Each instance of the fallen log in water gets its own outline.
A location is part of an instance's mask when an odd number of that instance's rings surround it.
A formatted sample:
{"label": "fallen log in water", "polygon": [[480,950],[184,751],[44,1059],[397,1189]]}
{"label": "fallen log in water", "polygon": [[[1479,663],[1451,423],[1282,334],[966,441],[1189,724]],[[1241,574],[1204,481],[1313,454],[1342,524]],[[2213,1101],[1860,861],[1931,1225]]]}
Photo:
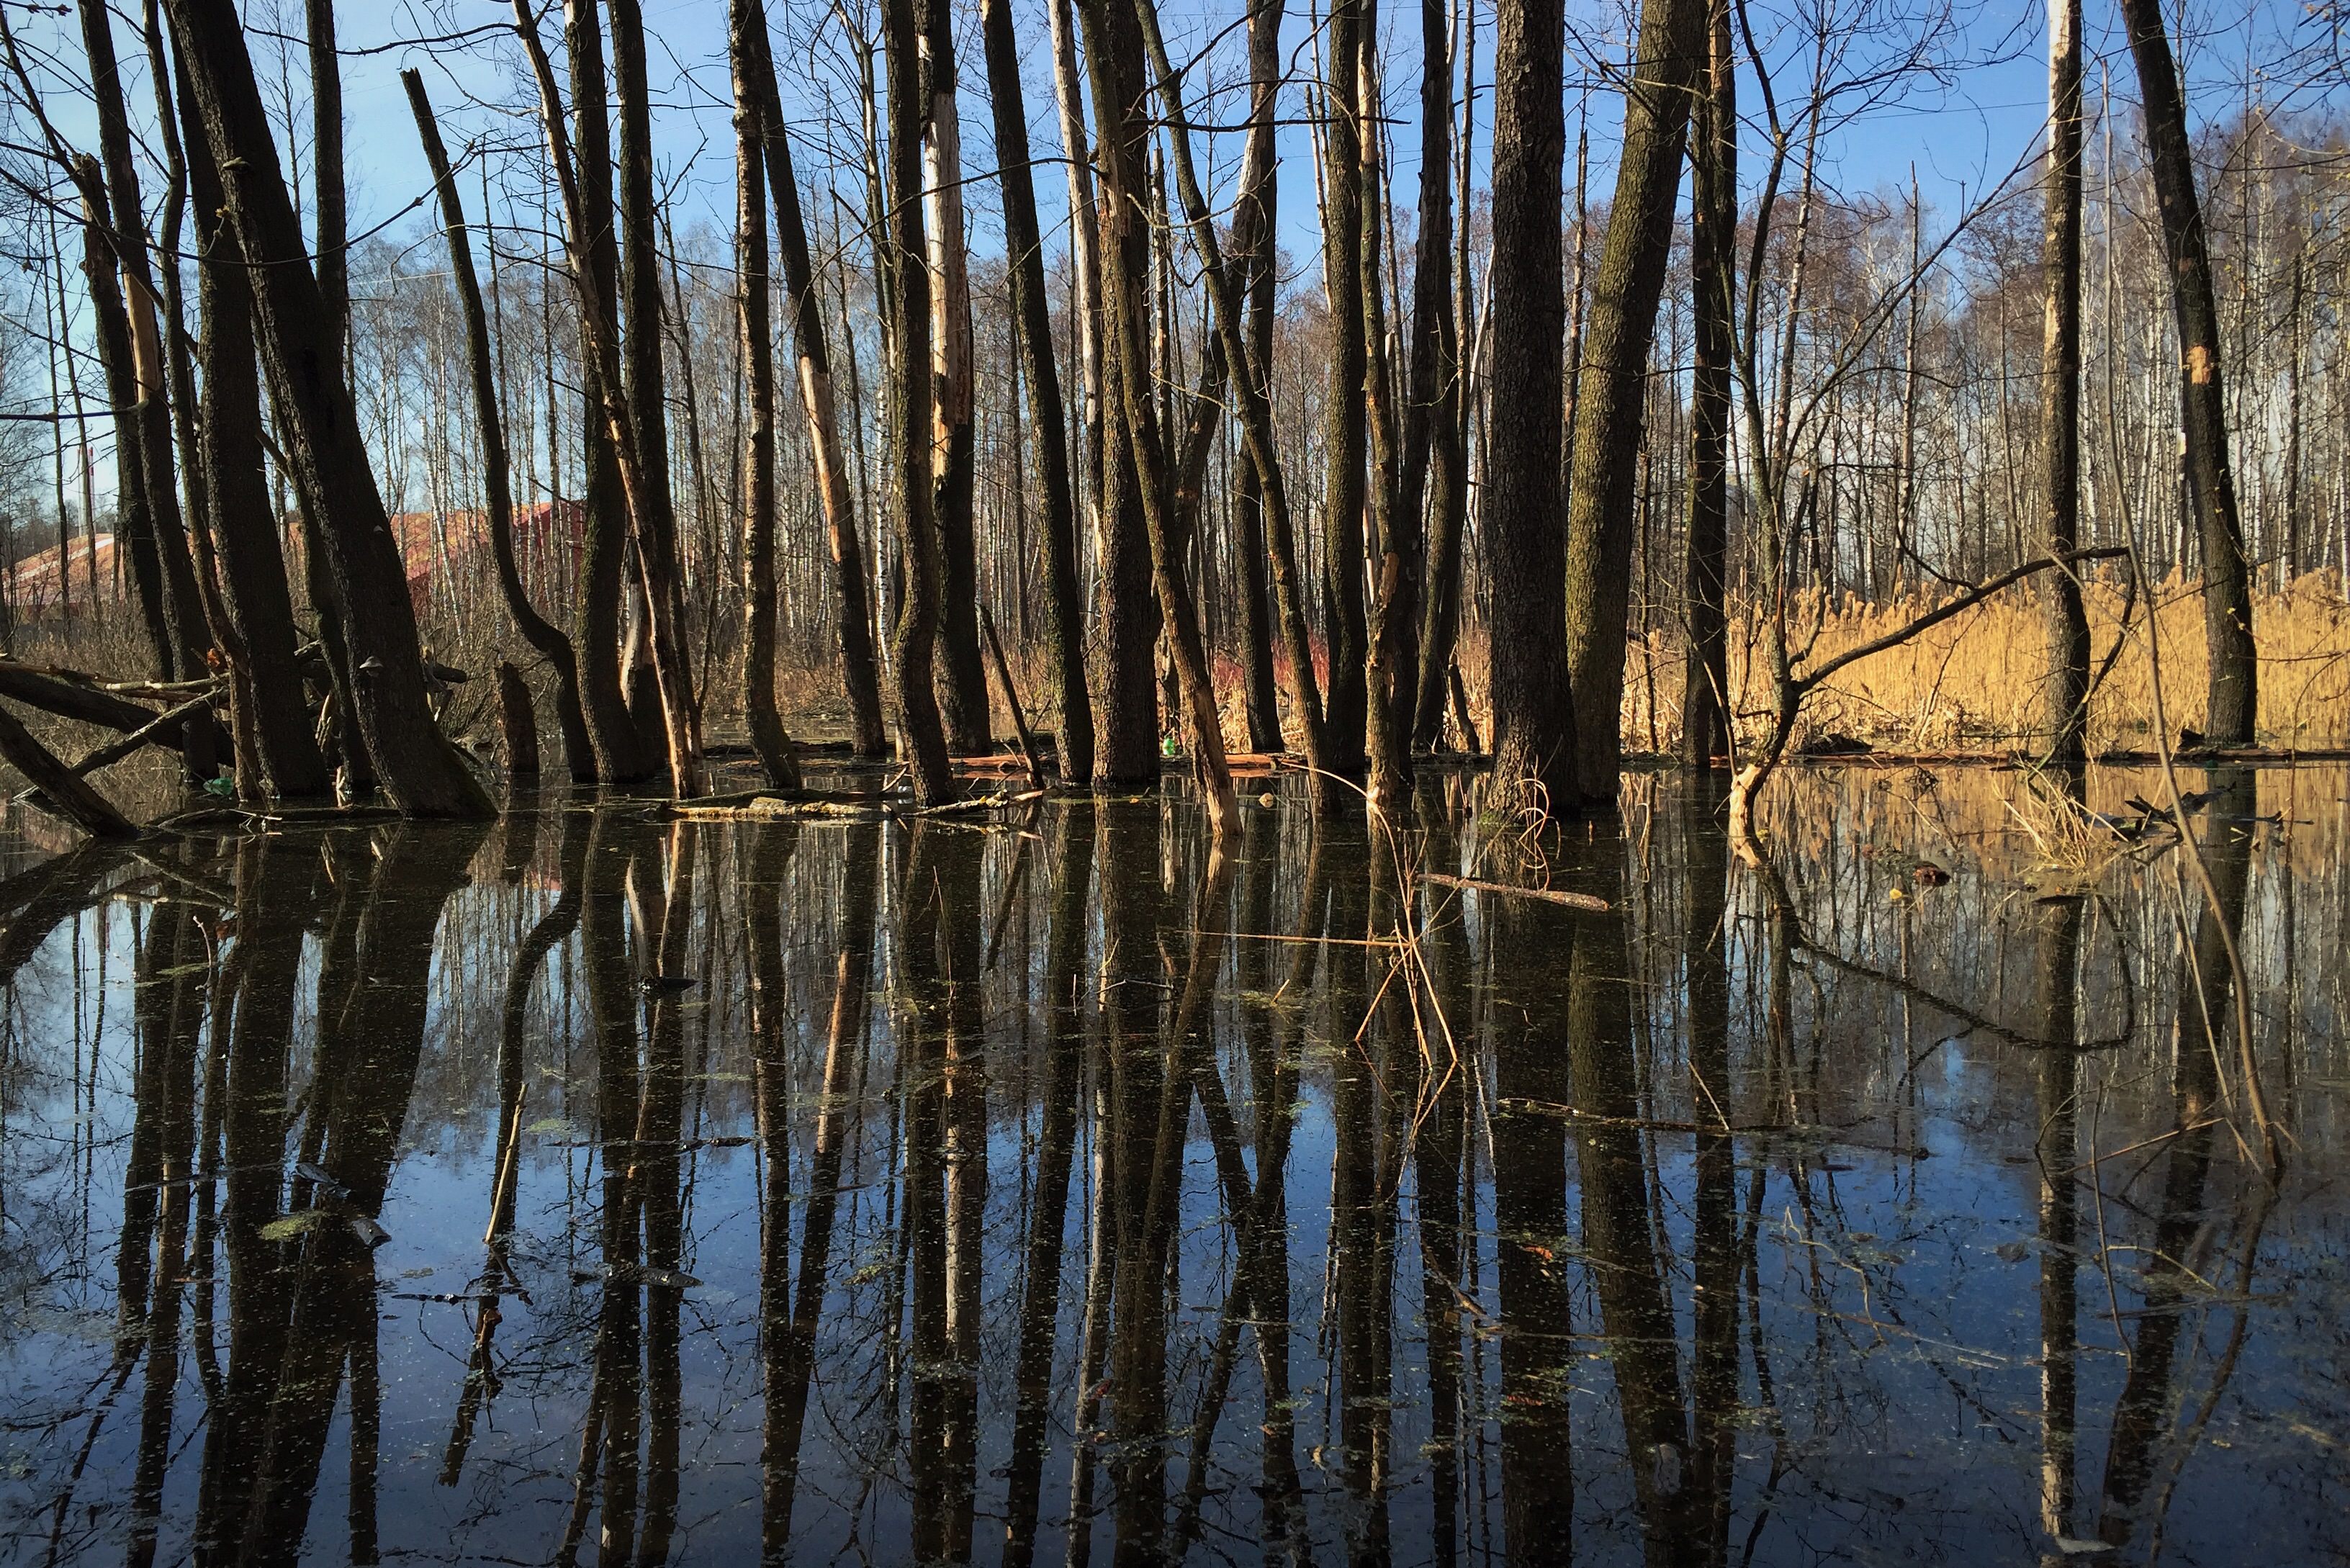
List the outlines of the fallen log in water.
{"label": "fallen log in water", "polygon": [[1502,896],[1534,899],[1588,913],[1608,913],[1611,908],[1607,900],[1589,895],[1553,889],[1527,888],[1430,872],[1419,872],[1418,880],[1439,886]]}
{"label": "fallen log in water", "polygon": [[31,734],[15,715],[0,708],[0,754],[36,787],[37,795],[25,798],[75,825],[94,837],[111,839],[138,838],[141,831],[80,775],[64,764]]}

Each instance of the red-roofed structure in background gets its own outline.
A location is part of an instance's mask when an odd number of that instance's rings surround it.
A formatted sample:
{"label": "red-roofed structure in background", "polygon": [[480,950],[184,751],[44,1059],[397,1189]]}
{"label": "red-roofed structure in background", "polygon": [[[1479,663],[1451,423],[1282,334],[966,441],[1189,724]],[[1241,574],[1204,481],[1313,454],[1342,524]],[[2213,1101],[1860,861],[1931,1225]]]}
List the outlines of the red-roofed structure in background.
{"label": "red-roofed structure in background", "polygon": [[[76,537],[62,554],[57,546],[26,556],[6,571],[7,607],[16,621],[36,620],[66,607],[78,617],[88,614],[93,603],[91,583],[95,576],[95,603],[111,606],[125,597],[128,561],[118,569],[115,535],[100,532],[93,542]],[[420,615],[432,607],[434,587],[462,581],[494,595],[495,568],[486,513],[468,510],[445,514],[413,511],[389,519],[401,554],[412,605]],[[514,527],[516,566],[527,593],[559,620],[566,618],[577,576],[584,531],[584,511],[576,502],[539,503],[516,508]],[[284,535],[286,566],[297,604],[304,600],[300,529],[289,521]]]}
{"label": "red-roofed structure in background", "polygon": [[92,537],[75,537],[65,547],[54,546],[27,556],[7,569],[7,607],[17,622],[36,619],[66,608],[78,617],[88,614],[93,602],[110,605],[123,598],[125,579],[117,565],[115,535],[102,532]]}

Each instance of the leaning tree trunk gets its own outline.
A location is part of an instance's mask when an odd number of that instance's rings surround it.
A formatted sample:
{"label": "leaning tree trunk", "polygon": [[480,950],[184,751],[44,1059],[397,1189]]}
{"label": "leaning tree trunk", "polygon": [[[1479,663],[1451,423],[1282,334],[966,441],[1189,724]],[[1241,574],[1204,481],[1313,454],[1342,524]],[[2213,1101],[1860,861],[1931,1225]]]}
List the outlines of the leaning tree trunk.
{"label": "leaning tree trunk", "polygon": [[1683,600],[1687,639],[1682,698],[1682,758],[1692,768],[1710,768],[1729,753],[1726,612],[1725,602],[1737,228],[1735,73],[1730,0],[1711,0],[1706,78],[1693,109],[1691,276],[1694,357],[1690,416],[1690,493]]}
{"label": "leaning tree trunk", "polygon": [[1252,351],[1244,323],[1242,285],[1226,264],[1215,220],[1193,161],[1180,82],[1160,33],[1154,0],[1133,0],[1151,70],[1155,73],[1167,129],[1167,143],[1192,244],[1209,288],[1214,327],[1232,375],[1247,454],[1261,482],[1267,545],[1285,657],[1290,660],[1308,770],[1317,782],[1308,794],[1317,814],[1332,806],[1336,774],[1326,764],[1326,725],[1307,631],[1304,579],[1298,566],[1294,527],[1268,391],[1271,382],[1268,357]]}
{"label": "leaning tree trunk", "polygon": [[[2083,182],[2082,0],[2049,0],[2050,92],[2043,250],[2044,321],[2042,375],[2043,548],[2052,557],[2062,557],[2078,547],[2078,514]],[[2090,639],[2079,572],[2068,566],[2050,572],[2041,586],[2052,674],[2044,700],[2050,759],[2060,763],[2079,763],[2085,756]]]}
{"label": "leaning tree trunk", "polygon": [[[342,105],[332,0],[305,0],[305,16],[312,92],[311,120],[315,253],[328,349],[336,375],[341,375],[349,333],[347,213]],[[353,716],[358,703],[346,618],[321,531],[317,505],[297,484],[297,514],[302,534],[306,587],[317,626],[338,714],[333,734],[347,784],[356,791],[373,787],[376,773]]]}
{"label": "leaning tree trunk", "polygon": [[1565,160],[1562,14],[1541,0],[1502,0],[1497,8],[1492,196],[1492,246],[1487,285],[1495,340],[1507,349],[1493,355],[1487,419],[1491,455],[1484,521],[1493,587],[1490,633],[1493,781],[1500,801],[1563,814],[1580,805],[1574,749],[1576,716],[1565,636],[1565,540],[1558,514],[1565,317],[1561,185]]}
{"label": "leaning tree trunk", "polygon": [[825,514],[833,571],[837,631],[844,682],[851,711],[854,750],[859,757],[880,757],[887,746],[871,623],[868,576],[835,402],[823,315],[768,40],[763,0],[746,0],[745,46],[761,120],[762,151],[772,199],[797,353],[799,386],[818,496]]}
{"label": "leaning tree trunk", "polygon": [[924,116],[914,0],[883,0],[882,19],[888,70],[889,239],[896,307],[889,370],[893,417],[890,432],[904,587],[892,641],[892,660],[906,758],[911,765],[916,798],[926,805],[953,799],[956,788],[932,677],[941,594],[941,552],[932,512],[932,474],[928,421],[931,365],[931,288],[923,210],[922,130]]}
{"label": "leaning tree trunk", "polygon": [[169,0],[168,8],[243,254],[252,262],[262,339],[285,400],[290,462],[320,511],[321,535],[348,615],[358,722],[382,782],[400,811],[411,815],[485,816],[494,809],[486,793],[434,722],[425,686],[416,625],[405,576],[369,461],[352,398],[326,340],[326,313],[286,186],[233,0]]}
{"label": "leaning tree trunk", "polygon": [[190,464],[203,474],[205,509],[213,531],[224,606],[249,669],[255,738],[271,789],[283,797],[325,794],[332,784],[303,695],[304,684],[296,656],[298,642],[280,534],[273,517],[264,471],[263,423],[248,275],[232,228],[221,216],[224,198],[202,123],[182,70],[177,98],[202,260],[198,287],[202,335],[197,352],[203,389],[198,444]]}
{"label": "leaning tree trunk", "polygon": [[408,68],[400,73],[437,190],[463,324],[480,439],[488,524],[498,582],[506,607],[525,641],[550,665],[556,678],[555,706],[569,770],[576,782],[594,782],[597,770],[577,689],[577,662],[569,637],[538,614],[523,587],[515,555],[508,455],[496,380],[494,350],[459,195],[420,72]]}
{"label": "leaning tree trunk", "polygon": [[1059,765],[1064,784],[1080,784],[1091,778],[1094,738],[1084,658],[1084,609],[1079,586],[1075,511],[1066,437],[1066,417],[1050,327],[1050,306],[1031,167],[1016,39],[1008,0],[982,0],[981,17],[1001,178],[1013,311],[1045,510],[1042,535],[1045,559],[1045,629],[1060,713]]}
{"label": "leaning tree trunk", "polygon": [[736,262],[741,352],[743,358],[748,423],[743,485],[744,710],[752,747],[772,784],[783,788],[799,788],[800,774],[779,710],[775,691],[776,627],[775,396],[769,303],[770,282],[763,143],[769,135],[757,79],[764,26],[764,8],[754,0],[733,0],[730,7],[730,59],[737,142],[736,195],[737,208]]}
{"label": "leaning tree trunk", "polygon": [[2180,355],[2181,423],[2188,488],[2201,545],[2209,678],[2204,738],[2213,746],[2250,745],[2257,721],[2255,648],[2252,634],[2249,569],[2230,462],[2220,327],[2180,86],[2158,0],[2121,0],[2140,85],[2147,150],[2169,269]]}
{"label": "leaning tree trunk", "polygon": [[941,539],[942,568],[939,660],[943,685],[939,696],[951,751],[977,754],[993,749],[985,671],[980,649],[974,506],[977,451],[974,412],[973,336],[962,185],[956,65],[950,0],[919,0],[923,39],[925,223],[931,276],[933,515]]}
{"label": "leaning tree trunk", "polygon": [[655,247],[655,206],[645,40],[639,0],[608,0],[613,36],[614,87],[619,108],[619,230],[624,309],[626,401],[630,413],[624,436],[634,447],[635,480],[629,485],[632,535],[673,786],[681,797],[699,794],[702,777],[700,722],[686,640],[682,572],[670,473],[662,367],[660,272]]}
{"label": "leaning tree trunk", "polygon": [[1571,676],[1579,721],[1576,742],[1580,792],[1589,798],[1612,801],[1619,785],[1622,751],[1620,724],[1642,434],[1654,326],[1669,262],[1690,103],[1705,78],[1710,0],[1643,0],[1616,186],[1592,293],[1576,398],[1567,521],[1566,617]]}
{"label": "leaning tree trunk", "polygon": [[1142,156],[1149,137],[1139,28],[1135,14],[1110,0],[1081,0],[1079,10],[1087,36],[1087,61],[1097,119],[1097,149],[1110,234],[1103,254],[1107,337],[1149,533],[1151,576],[1174,663],[1197,774],[1212,832],[1220,838],[1238,831],[1237,803],[1226,757],[1220,716],[1195,604],[1185,578],[1175,463],[1148,372],[1149,261],[1141,214],[1147,210]]}

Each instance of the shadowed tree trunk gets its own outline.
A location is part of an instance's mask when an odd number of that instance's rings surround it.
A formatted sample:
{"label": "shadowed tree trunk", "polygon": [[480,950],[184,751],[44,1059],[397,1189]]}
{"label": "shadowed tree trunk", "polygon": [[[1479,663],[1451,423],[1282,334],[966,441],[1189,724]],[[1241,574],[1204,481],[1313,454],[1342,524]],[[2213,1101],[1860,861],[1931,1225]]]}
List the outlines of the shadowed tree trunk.
{"label": "shadowed tree trunk", "polygon": [[1184,574],[1184,529],[1180,517],[1178,462],[1170,433],[1159,421],[1158,404],[1148,370],[1149,244],[1141,214],[1147,211],[1142,157],[1149,137],[1140,29],[1136,13],[1109,0],[1081,0],[1106,217],[1103,276],[1109,356],[1142,500],[1153,582],[1185,711],[1193,762],[1212,830],[1220,837],[1237,829],[1237,805],[1224,749],[1221,720],[1195,605]]}
{"label": "shadowed tree trunk", "polygon": [[1066,437],[1066,417],[1050,327],[1050,313],[1014,30],[1008,0],[983,0],[981,16],[1001,179],[1014,317],[1045,505],[1043,537],[1045,562],[1045,634],[1061,718],[1058,739],[1061,776],[1066,784],[1081,784],[1092,777],[1094,734],[1084,659],[1084,610],[1078,581],[1075,511]]}
{"label": "shadowed tree trunk", "polygon": [[1154,0],[1134,0],[1134,13],[1142,28],[1150,68],[1158,79],[1172,164],[1193,247],[1209,287],[1214,327],[1228,363],[1243,368],[1233,377],[1248,456],[1259,478],[1274,592],[1298,709],[1308,769],[1316,780],[1309,796],[1317,814],[1335,808],[1341,786],[1326,764],[1326,726],[1306,628],[1305,583],[1298,566],[1293,522],[1267,389],[1270,385],[1269,358],[1251,351],[1244,335],[1242,286],[1225,264],[1218,229],[1193,162],[1180,81],[1160,35]]}
{"label": "shadowed tree trunk", "polygon": [[770,283],[763,145],[767,129],[755,69],[764,36],[764,11],[751,0],[734,0],[730,6],[730,55],[736,136],[736,261],[741,354],[744,364],[748,424],[743,484],[744,709],[752,745],[770,782],[783,788],[799,788],[800,775],[778,708],[775,690],[776,562],[775,384],[769,301]]}
{"label": "shadowed tree trunk", "polygon": [[1502,0],[1497,9],[1492,199],[1493,239],[1487,288],[1495,339],[1508,348],[1494,354],[1487,424],[1490,449],[1486,528],[1493,580],[1491,638],[1493,784],[1503,795],[1533,786],[1541,793],[1531,804],[1562,814],[1580,805],[1573,753],[1576,719],[1565,639],[1565,537],[1558,514],[1565,316],[1560,194],[1565,153],[1562,16],[1538,0]]}
{"label": "shadowed tree trunk", "polygon": [[[1274,317],[1277,256],[1272,231],[1277,202],[1277,153],[1275,146],[1275,99],[1282,76],[1279,44],[1284,0],[1253,0],[1249,13],[1250,126],[1232,227],[1232,263],[1238,275],[1234,286],[1246,304],[1249,357],[1233,367],[1234,378],[1250,377],[1255,396],[1267,399]],[[1275,628],[1267,577],[1267,537],[1263,485],[1254,462],[1243,452],[1232,479],[1238,526],[1237,552],[1240,577],[1239,635],[1251,749],[1263,753],[1284,750],[1274,657]]]}
{"label": "shadowed tree trunk", "polygon": [[509,462],[496,381],[494,350],[460,199],[421,74],[410,68],[400,74],[436,184],[463,320],[480,439],[487,516],[497,578],[505,605],[523,638],[551,666],[556,678],[555,708],[570,774],[576,782],[593,782],[597,772],[577,689],[576,660],[569,637],[544,618],[531,604],[521,581],[515,547]]}
{"label": "shadowed tree trunk", "polygon": [[619,207],[628,420],[622,422],[635,450],[636,475],[629,498],[634,548],[673,785],[681,796],[700,793],[700,718],[686,641],[681,559],[670,474],[662,358],[660,271],[655,247],[655,200],[645,38],[639,0],[608,0],[613,36],[613,82],[620,116]]}
{"label": "shadowed tree trunk", "polygon": [[1367,401],[1370,395],[1365,312],[1364,181],[1362,80],[1364,0],[1331,0],[1327,26],[1323,228],[1325,281],[1330,306],[1330,360],[1323,410],[1326,562],[1332,597],[1327,639],[1329,672],[1326,749],[1321,765],[1352,783],[1363,780],[1368,699],[1365,666],[1367,649],[1363,586],[1365,550]]}
{"label": "shadowed tree trunk", "polygon": [[760,133],[797,353],[799,391],[808,428],[809,449],[829,540],[843,678],[851,711],[854,751],[859,757],[880,757],[888,749],[869,612],[870,599],[864,550],[849,487],[848,463],[840,439],[824,320],[772,58],[763,0],[745,0],[749,15],[743,26],[745,61],[761,119]]}
{"label": "shadowed tree trunk", "polygon": [[[620,659],[622,596],[629,553],[629,521],[618,456],[606,417],[601,365],[592,345],[583,350],[584,540],[575,617],[575,650],[579,662],[582,701],[604,782],[634,782],[650,776],[659,767],[659,756],[629,713]],[[578,288],[594,291],[598,318],[609,323],[619,318],[619,250],[613,222],[612,167],[603,44],[597,0],[566,0],[565,42],[574,102],[575,179],[586,225],[572,240]]]}
{"label": "shadowed tree trunk", "polygon": [[1422,0],[1423,53],[1420,232],[1415,266],[1411,389],[1407,416],[1401,512],[1418,515],[1419,488],[1425,483],[1429,521],[1423,568],[1421,624],[1418,642],[1410,741],[1416,751],[1434,751],[1442,733],[1446,687],[1460,625],[1467,491],[1462,421],[1461,323],[1454,316],[1452,254],[1455,223],[1451,188],[1453,115],[1450,21],[1442,5]]}
{"label": "shadowed tree trunk", "polygon": [[1620,717],[1649,354],[1669,258],[1691,100],[1706,78],[1709,0],[1645,0],[1631,67],[1617,178],[1588,309],[1588,324],[1576,393],[1567,524],[1566,625],[1578,726],[1575,735],[1580,790],[1586,797],[1612,801],[1618,787],[1622,753]]}
{"label": "shadowed tree trunk", "polygon": [[979,639],[974,501],[976,465],[972,325],[962,188],[956,61],[950,0],[917,0],[922,36],[923,161],[926,234],[931,275],[931,431],[934,491],[933,514],[941,542],[942,566],[939,660],[943,684],[939,693],[950,751],[965,754],[993,750],[987,690]]}
{"label": "shadowed tree trunk", "polygon": [[493,809],[486,793],[435,724],[425,690],[418,636],[405,576],[365,449],[351,396],[335,365],[316,277],[300,259],[306,253],[232,0],[172,0],[168,8],[244,255],[252,263],[262,337],[287,415],[288,457],[320,513],[321,533],[347,613],[359,726],[383,782],[400,811],[411,815],[487,815]]}
{"label": "shadowed tree trunk", "polygon": [[2212,746],[2251,744],[2257,722],[2255,653],[2247,557],[2230,460],[2222,378],[2220,331],[2181,88],[2158,0],[2123,0],[2122,10],[2140,85],[2148,161],[2157,193],[2180,353],[2181,426],[2188,491],[2200,544],[2210,673],[2204,737]]}
{"label": "shadowed tree trunk", "polygon": [[232,227],[223,220],[224,192],[182,69],[177,94],[201,261],[198,286],[202,335],[197,355],[203,385],[198,447],[191,466],[201,471],[207,514],[213,531],[224,607],[250,668],[255,742],[271,787],[279,796],[319,795],[331,786],[327,760],[319,750],[296,659],[297,637],[279,533],[273,520],[263,467],[262,417],[248,275]]}
{"label": "shadowed tree trunk", "polygon": [[1690,418],[1690,490],[1684,605],[1687,643],[1682,697],[1682,758],[1690,767],[1709,767],[1729,753],[1727,649],[1725,603],[1737,223],[1735,72],[1729,0],[1711,0],[1706,72],[1692,110],[1691,280],[1694,358]]}
{"label": "shadowed tree trunk", "polygon": [[[2043,548],[2050,556],[2062,556],[2077,548],[2078,518],[2083,171],[2081,0],[2049,0],[2049,112],[2043,269],[2045,297],[2042,373]],[[2052,675],[2043,707],[2050,756],[2059,763],[2077,763],[2085,755],[2090,638],[2078,569],[2063,566],[2049,573],[2041,586]]]}
{"label": "shadowed tree trunk", "polygon": [[889,371],[893,419],[889,432],[904,587],[892,641],[892,664],[905,759],[911,763],[916,798],[926,805],[951,799],[956,790],[931,673],[941,594],[941,550],[933,516],[928,381],[931,368],[930,279],[924,228],[921,151],[924,112],[914,0],[882,0],[882,21],[888,69],[889,234],[895,310]]}

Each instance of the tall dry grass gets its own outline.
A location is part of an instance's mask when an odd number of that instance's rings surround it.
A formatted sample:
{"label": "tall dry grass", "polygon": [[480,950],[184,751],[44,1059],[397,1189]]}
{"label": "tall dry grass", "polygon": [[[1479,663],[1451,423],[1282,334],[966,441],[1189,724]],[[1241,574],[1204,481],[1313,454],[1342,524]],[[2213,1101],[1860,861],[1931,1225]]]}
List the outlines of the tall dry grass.
{"label": "tall dry grass", "polygon": [[[2027,748],[2040,739],[2039,710],[2050,669],[2037,597],[2018,588],[1846,670],[1807,701],[1796,742],[1834,732],[1885,747],[1927,751]],[[2304,575],[2289,588],[2256,595],[2253,628],[2260,660],[2258,732],[2262,744],[2313,749],[2350,745],[2350,612],[2337,575]],[[2093,750],[2146,750],[2153,744],[2155,658],[2158,649],[2164,713],[2173,732],[2203,724],[2207,669],[2199,584],[2174,575],[2133,607],[2127,636],[2091,703],[2088,731]],[[1669,747],[1679,737],[1683,644],[1675,628],[1654,634],[1633,648],[1622,719],[1628,747]],[[1800,601],[1792,618],[1796,648],[1816,625],[1817,639],[1800,670],[1895,629],[1949,597],[1919,594],[1881,603]],[[1759,738],[1770,701],[1761,625],[1750,615],[1732,627],[1730,677],[1742,741]],[[2095,665],[2105,662],[2119,633],[2126,596],[2119,579],[2104,576],[2086,585]]]}

